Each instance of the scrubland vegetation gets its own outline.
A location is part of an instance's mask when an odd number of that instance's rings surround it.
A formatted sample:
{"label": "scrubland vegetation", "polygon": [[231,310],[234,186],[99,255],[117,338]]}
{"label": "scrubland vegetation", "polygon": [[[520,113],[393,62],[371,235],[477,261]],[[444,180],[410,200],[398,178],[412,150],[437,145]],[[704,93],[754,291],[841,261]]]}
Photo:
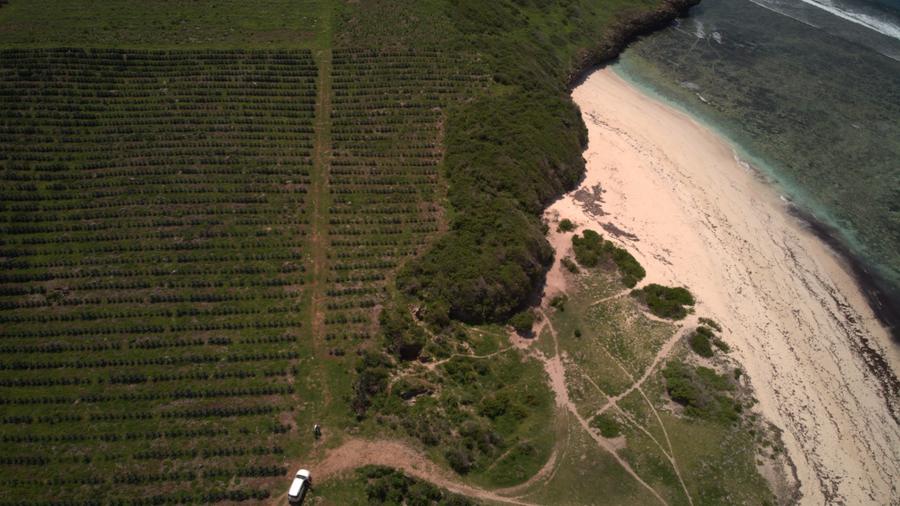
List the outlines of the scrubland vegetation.
{"label": "scrubland vegetation", "polygon": [[620,45],[625,31],[638,28],[625,23],[625,19],[664,17],[658,3],[615,1],[601,5],[579,0],[556,3],[523,1],[482,2],[475,0],[454,0],[442,13],[445,39],[480,53],[495,83],[494,92],[448,110],[445,165],[449,184],[448,202],[453,210],[449,229],[427,253],[402,272],[400,282],[407,292],[447,309],[453,318],[472,323],[504,320],[517,312],[527,301],[552,260],[552,253],[544,237],[539,219],[543,207],[578,181],[584,169],[582,154],[586,141],[586,130],[565,89],[571,78],[594,54],[610,52]]}
{"label": "scrubland vegetation", "polygon": [[[309,349],[309,324],[301,318],[307,281],[308,200],[317,69],[309,50],[259,52],[206,50],[168,52],[108,50],[14,49],[0,51],[0,102],[3,193],[0,206],[3,234],[0,314],[3,400],[3,489],[22,498],[84,497],[74,489],[115,499],[154,495],[159,501],[260,499],[269,496],[270,477],[286,475],[283,456],[294,428],[290,416],[297,400],[292,381]],[[236,475],[244,478],[238,486],[226,486]],[[32,461],[49,471],[35,475]]]}
{"label": "scrubland vegetation", "polygon": [[465,497],[450,493],[426,482],[409,476],[400,471],[380,466],[366,466],[356,470],[352,476],[344,479],[331,481],[324,485],[316,487],[316,494],[326,497],[335,504],[348,505],[409,505],[432,506],[473,506],[478,503]]}
{"label": "scrubland vegetation", "polygon": [[685,406],[685,413],[689,416],[723,422],[733,423],[739,419],[741,409],[741,405],[733,400],[728,392],[734,389],[730,378],[719,374],[714,370],[703,366],[691,367],[679,361],[670,361],[663,371],[669,395],[673,401]]}
{"label": "scrubland vegetation", "polygon": [[630,253],[624,249],[616,246],[608,240],[604,240],[601,235],[592,230],[585,230],[580,238],[577,234],[572,239],[573,248],[577,262],[586,267],[596,267],[604,263],[614,263],[622,274],[622,284],[629,288],[633,287],[645,277],[646,273],[644,269]]}
{"label": "scrubland vegetation", "polygon": [[675,320],[679,320],[685,318],[690,310],[687,306],[693,306],[695,301],[690,291],[683,287],[669,287],[653,283],[632,292],[632,296],[646,305],[653,314],[659,317]]}
{"label": "scrubland vegetation", "polygon": [[525,479],[538,469],[548,455],[554,434],[545,429],[553,424],[552,402],[541,367],[533,360],[523,361],[517,350],[503,348],[504,334],[471,332],[448,337],[443,348],[431,347],[428,356],[439,363],[436,367],[402,363],[402,358],[368,352],[360,363],[356,405],[361,418],[413,437],[459,474],[472,474],[476,480],[495,485],[509,485]]}
{"label": "scrubland vegetation", "polygon": [[[757,467],[758,459],[780,460],[782,453],[779,435],[748,408],[755,402],[741,371],[727,355],[729,349],[720,334],[722,329],[709,318],[698,318],[699,325],[682,330],[683,323],[657,321],[646,318],[645,311],[653,313],[639,298],[620,294],[624,286],[615,266],[607,262],[603,267],[588,269],[573,277],[574,288],[568,294],[564,311],[554,308],[548,316],[555,332],[544,331],[539,340],[552,343],[555,335],[563,357],[569,396],[597,436],[616,441],[618,452],[633,470],[670,504],[688,504],[685,488],[695,504],[770,503],[778,502]],[[591,488],[616,504],[644,504],[655,500],[643,497],[634,477],[621,476],[616,487],[592,478],[590,487],[580,485],[577,477],[586,478],[584,470],[596,467],[612,472],[603,454],[590,451],[592,441],[580,439],[581,426],[571,424],[563,459],[549,483],[533,488],[533,497],[552,502],[555,493],[577,498]],[[657,363],[653,360],[674,339],[671,349]],[[539,345],[543,353],[555,354],[553,346]],[[668,295],[671,289],[650,289]],[[585,234],[589,243],[597,244],[590,234]]]}

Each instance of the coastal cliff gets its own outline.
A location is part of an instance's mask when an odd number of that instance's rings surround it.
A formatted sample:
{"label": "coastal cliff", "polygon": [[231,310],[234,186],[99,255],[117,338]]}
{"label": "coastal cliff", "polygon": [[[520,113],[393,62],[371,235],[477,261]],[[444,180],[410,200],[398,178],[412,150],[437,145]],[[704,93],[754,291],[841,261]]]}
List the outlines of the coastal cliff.
{"label": "coastal cliff", "polygon": [[579,53],[575,68],[567,80],[569,86],[573,87],[584,79],[586,75],[598,66],[617,58],[626,47],[636,38],[667,27],[677,18],[686,15],[689,9],[699,4],[702,0],[666,0],[659,7],[650,11],[634,14],[623,18],[617,21],[594,48]]}
{"label": "coastal cliff", "polygon": [[[502,322],[529,304],[542,285],[553,256],[539,218],[545,207],[578,184],[585,172],[582,154],[587,143],[586,128],[568,93],[579,77],[600,63],[614,59],[631,39],[665,26],[695,4],[698,0],[668,0],[653,8],[637,10],[622,4],[618,15],[609,16],[588,2],[574,2],[566,8],[556,6],[522,7],[512,3],[486,4],[461,0],[448,7],[448,15],[464,41],[482,54],[497,86],[497,93],[482,96],[448,111],[446,134],[445,172],[449,185],[450,222],[447,231],[425,254],[407,265],[398,278],[398,284],[407,294],[424,301],[423,316],[432,321],[460,320],[467,323]],[[540,17],[572,34],[567,41],[553,33],[541,32],[547,28],[529,25],[529,19]]]}

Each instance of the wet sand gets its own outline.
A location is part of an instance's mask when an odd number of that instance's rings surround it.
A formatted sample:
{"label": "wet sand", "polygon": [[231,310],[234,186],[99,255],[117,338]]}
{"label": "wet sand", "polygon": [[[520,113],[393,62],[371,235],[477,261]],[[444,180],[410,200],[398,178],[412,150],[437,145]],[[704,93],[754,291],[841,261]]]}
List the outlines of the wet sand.
{"label": "wet sand", "polygon": [[[725,328],[723,335],[751,378],[759,400],[758,411],[784,431],[783,438],[801,483],[802,503],[895,504],[900,500],[900,400],[890,386],[900,365],[900,352],[872,311],[845,263],[792,214],[775,190],[736,157],[732,148],[719,136],[682,113],[640,92],[607,68],[594,73],[572,92],[590,132],[586,176],[581,188],[566,195],[547,210],[548,215],[571,219],[582,227],[594,229],[631,251],[647,270],[647,282],[688,286],[698,299],[697,314],[715,319]],[[548,276],[547,293],[565,289],[558,259]],[[873,357],[883,358],[881,372],[873,364]],[[569,241],[569,234],[554,234],[554,239]]]}

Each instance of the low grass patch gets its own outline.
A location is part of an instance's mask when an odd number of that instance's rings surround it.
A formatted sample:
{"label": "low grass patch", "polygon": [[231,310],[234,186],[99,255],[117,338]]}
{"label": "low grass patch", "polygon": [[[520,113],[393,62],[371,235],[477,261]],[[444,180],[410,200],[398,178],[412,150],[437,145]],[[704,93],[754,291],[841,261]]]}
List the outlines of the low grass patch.
{"label": "low grass patch", "polygon": [[642,313],[637,302],[627,297],[622,297],[591,306],[584,310],[581,317],[584,321],[581,325],[596,341],[596,343],[621,362],[632,375],[639,376],[652,362],[655,355],[666,340],[674,333],[675,329],[671,324],[651,320]]}
{"label": "low grass patch", "polygon": [[753,436],[745,427],[705,420],[681,419],[662,411],[660,415],[667,428],[674,452],[678,460],[681,471],[695,504],[778,504],[767,482],[759,473],[756,466],[756,443]]}
{"label": "low grass patch", "polygon": [[567,446],[561,455],[558,467],[549,481],[535,485],[532,492],[523,497],[525,501],[541,504],[592,504],[643,505],[659,503],[654,496],[626,473],[618,463],[607,453],[599,448],[594,440],[577,424],[570,424],[571,435],[567,440]]}
{"label": "low grass patch", "polygon": [[566,372],[566,383],[570,400],[574,402],[580,415],[588,420],[602,406],[607,402],[608,397],[598,390],[594,385],[591,380],[575,368],[569,367]]}

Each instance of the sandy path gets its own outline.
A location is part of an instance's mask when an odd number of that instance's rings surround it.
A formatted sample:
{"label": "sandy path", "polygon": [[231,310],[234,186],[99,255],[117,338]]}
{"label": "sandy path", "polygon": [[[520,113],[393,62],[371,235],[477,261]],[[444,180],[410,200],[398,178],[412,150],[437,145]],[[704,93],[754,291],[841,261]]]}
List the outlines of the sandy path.
{"label": "sandy path", "polygon": [[657,499],[663,505],[668,504],[655,489],[642,479],[634,470],[618,453],[615,444],[597,434],[591,428],[588,421],[578,413],[577,407],[569,397],[566,381],[566,371],[559,349],[557,332],[547,314],[542,314],[542,320],[549,330],[554,344],[555,354],[551,357],[547,357],[537,350],[531,352],[543,363],[550,380],[550,385],[554,393],[557,405],[566,410],[578,423],[581,427],[595,442],[599,447],[607,452],[623,469],[630,476]]}
{"label": "sandy path", "polygon": [[[871,372],[859,350],[874,349],[897,372],[900,352],[874,317],[857,286],[836,256],[788,213],[777,194],[735,158],[733,150],[716,135],[679,112],[638,92],[608,69],[596,72],[572,93],[589,129],[588,171],[581,189],[560,199],[547,212],[592,228],[619,231],[606,236],[629,249],[648,271],[648,278],[656,282],[689,286],[698,298],[697,314],[711,316],[725,327],[724,335],[753,381],[763,414],[783,430],[786,447],[796,466],[806,504],[887,504],[900,502],[900,431],[897,395],[884,388],[884,380]],[[558,261],[548,276],[548,294],[565,288]],[[559,252],[572,235],[555,233],[550,237]]]}
{"label": "sandy path", "polygon": [[[426,455],[399,441],[381,440],[349,439],[339,447],[329,450],[319,462],[307,465],[314,471],[313,484],[320,483],[339,477],[346,473],[367,465],[382,465],[402,470],[409,475],[429,482],[454,493],[490,502],[528,506],[532,504],[514,498],[504,497],[495,493],[461,483],[448,472],[435,465]],[[272,504],[286,504],[286,493],[272,500]]]}

